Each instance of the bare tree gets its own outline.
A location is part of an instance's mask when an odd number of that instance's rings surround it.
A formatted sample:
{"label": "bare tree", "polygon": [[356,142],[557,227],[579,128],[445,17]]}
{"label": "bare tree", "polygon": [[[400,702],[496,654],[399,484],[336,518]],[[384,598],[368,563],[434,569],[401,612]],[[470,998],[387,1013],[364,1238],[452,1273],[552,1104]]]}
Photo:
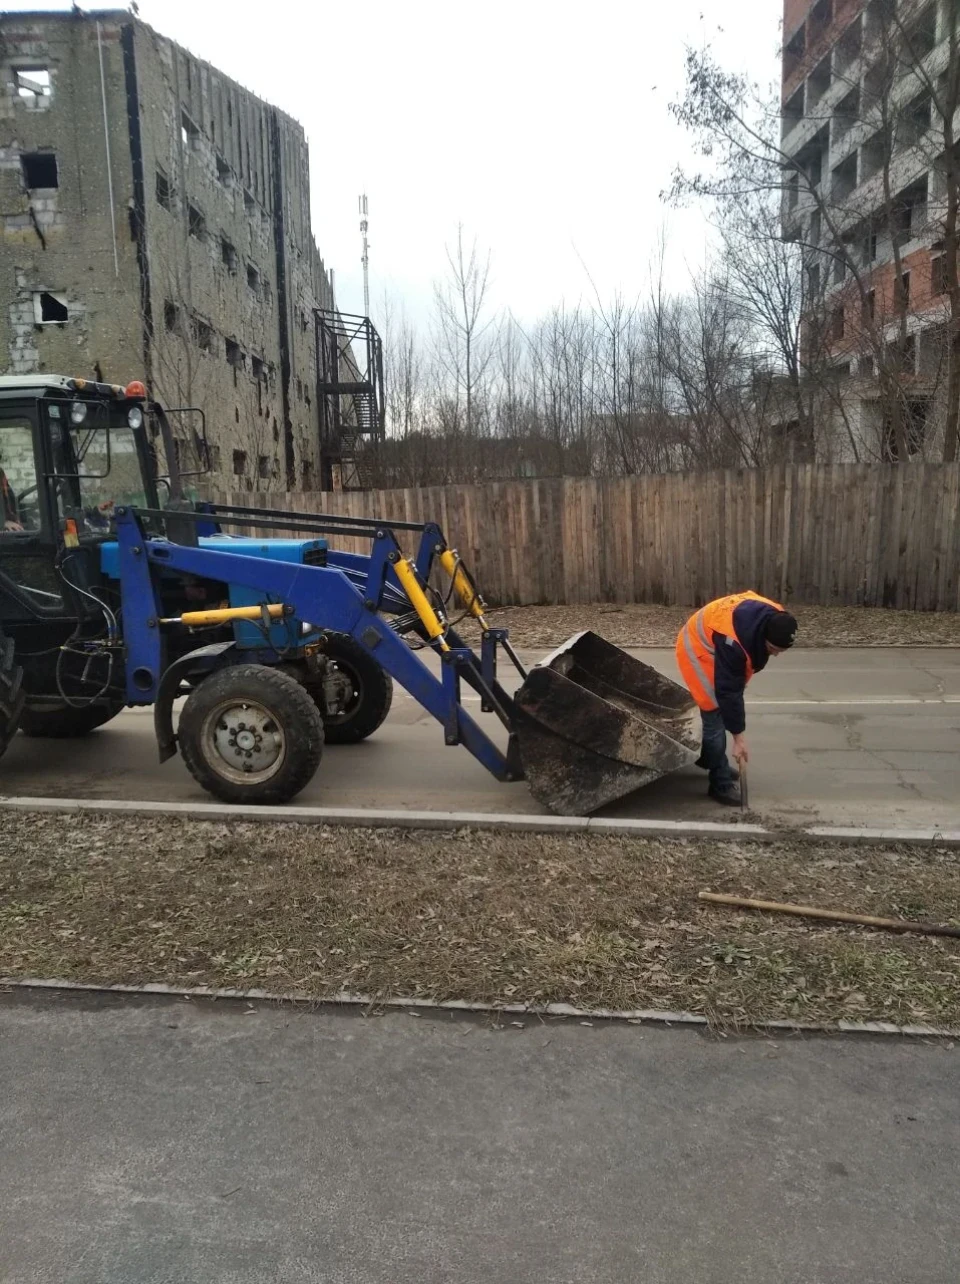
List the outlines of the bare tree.
{"label": "bare tree", "polygon": [[487,375],[494,352],[491,333],[495,318],[487,314],[488,294],[490,282],[490,256],[482,257],[475,238],[469,247],[465,247],[463,225],[458,225],[456,246],[447,248],[449,278],[435,287],[437,314],[436,352],[442,370],[448,382],[453,412],[459,426],[469,438],[485,426],[486,408],[483,395]]}

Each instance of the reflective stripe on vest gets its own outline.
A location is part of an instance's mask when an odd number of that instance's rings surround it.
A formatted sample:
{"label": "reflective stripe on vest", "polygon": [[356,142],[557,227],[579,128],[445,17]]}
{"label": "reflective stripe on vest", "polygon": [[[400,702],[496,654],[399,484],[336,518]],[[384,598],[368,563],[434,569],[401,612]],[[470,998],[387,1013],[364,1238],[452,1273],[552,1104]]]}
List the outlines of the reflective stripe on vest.
{"label": "reflective stripe on vest", "polygon": [[[685,654],[707,698],[716,706],[716,696],[713,683],[707,676],[692,646],[689,634],[689,627],[683,627],[682,638]],[[703,627],[702,622],[698,618],[700,631]],[[708,649],[713,653],[714,649],[711,644]],[[701,630],[701,639],[703,634]]]}
{"label": "reflective stripe on vest", "polygon": [[695,615],[692,622],[697,631],[701,643],[706,651],[715,655],[715,648],[706,630],[704,621],[705,613],[705,608],[701,608]]}

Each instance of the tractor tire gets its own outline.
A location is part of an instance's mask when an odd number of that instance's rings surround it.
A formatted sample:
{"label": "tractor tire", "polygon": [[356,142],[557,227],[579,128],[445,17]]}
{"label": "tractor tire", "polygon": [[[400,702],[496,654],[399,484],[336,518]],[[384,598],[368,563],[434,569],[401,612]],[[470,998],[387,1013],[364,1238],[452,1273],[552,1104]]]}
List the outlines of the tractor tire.
{"label": "tractor tire", "polygon": [[23,675],[22,667],[16,662],[13,639],[6,636],[0,627],[0,757],[4,753],[19,726],[24,704]]}
{"label": "tractor tire", "polygon": [[38,710],[25,707],[21,714],[19,728],[25,736],[36,738],[68,739],[84,737],[111,720],[125,708],[123,702],[115,702],[108,705],[92,705],[78,708],[67,706],[52,710]]}
{"label": "tractor tire", "polygon": [[332,634],[324,645],[324,653],[336,662],[338,669],[349,678],[354,693],[344,712],[330,717],[324,711],[322,686],[310,684],[307,688],[317,703],[323,719],[326,744],[358,743],[371,735],[382,725],[390,710],[393,697],[393,680],[363,647],[350,636],[343,634]]}
{"label": "tractor tire", "polygon": [[323,725],[318,708],[305,688],[291,675],[265,665],[245,664],[220,669],[203,680],[187,699],[180,717],[177,739],[187,769],[207,791],[225,802],[243,804],[281,804],[290,801],[310,782],[320,763],[324,739]]}

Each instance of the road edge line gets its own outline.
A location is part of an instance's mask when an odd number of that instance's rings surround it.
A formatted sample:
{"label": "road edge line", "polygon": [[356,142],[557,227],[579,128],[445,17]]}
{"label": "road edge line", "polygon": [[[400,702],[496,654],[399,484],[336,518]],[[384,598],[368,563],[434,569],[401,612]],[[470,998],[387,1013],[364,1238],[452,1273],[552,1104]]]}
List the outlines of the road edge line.
{"label": "road edge line", "polygon": [[778,1019],[751,1021],[730,1031],[697,1013],[652,1009],[590,1009],[564,1003],[530,1004],[515,1003],[497,1004],[459,1000],[436,1000],[399,996],[377,997],[342,990],[326,996],[312,996],[297,992],[274,992],[258,988],[241,989],[207,986],[185,987],[163,983],[123,984],[109,985],[56,979],[0,977],[0,990],[59,992],[82,994],[157,997],[276,1003],[306,1007],[341,1007],[540,1018],[695,1027],[719,1033],[791,1033],[795,1034],[895,1036],[901,1038],[960,1039],[960,1030],[921,1024],[901,1026],[890,1022],[859,1022],[840,1019],[834,1022],[806,1022]]}
{"label": "road edge line", "polygon": [[187,819],[231,822],[323,824],[336,827],[389,828],[437,830],[471,829],[506,832],[551,833],[600,833],[638,837],[713,838],[719,841],[756,841],[769,843],[783,840],[883,845],[960,846],[960,830],[920,829],[889,830],[847,826],[813,826],[777,829],[750,823],[737,824],[663,819],[574,817],[502,813],[456,812],[320,807],[243,806],[208,802],[173,802],[0,796],[0,810],[140,816],[165,815]]}

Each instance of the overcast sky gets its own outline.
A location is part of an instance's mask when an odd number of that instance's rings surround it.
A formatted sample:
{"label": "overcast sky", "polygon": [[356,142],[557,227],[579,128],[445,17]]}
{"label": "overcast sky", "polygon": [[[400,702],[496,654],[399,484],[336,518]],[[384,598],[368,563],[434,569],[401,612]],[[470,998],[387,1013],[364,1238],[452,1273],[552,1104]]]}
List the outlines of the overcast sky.
{"label": "overcast sky", "polygon": [[[687,146],[666,105],[682,90],[684,46],[712,43],[728,67],[748,70],[764,82],[776,77],[781,0],[602,0],[364,0],[140,0],[140,17],[303,123],[311,147],[313,229],[327,266],[335,269],[340,307],[360,312],[362,301],[357,196],[366,190],[370,208],[371,292],[375,317],[385,290],[404,302],[413,316],[424,317],[459,221],[492,255],[493,302],[527,321],[557,302],[592,297],[584,264],[602,295],[643,293],[658,232],[666,229],[671,282],[680,284],[686,263],[703,261],[707,227],[699,212],[668,210],[658,197]],[[48,4],[6,0],[4,9],[70,8],[69,0]]]}

